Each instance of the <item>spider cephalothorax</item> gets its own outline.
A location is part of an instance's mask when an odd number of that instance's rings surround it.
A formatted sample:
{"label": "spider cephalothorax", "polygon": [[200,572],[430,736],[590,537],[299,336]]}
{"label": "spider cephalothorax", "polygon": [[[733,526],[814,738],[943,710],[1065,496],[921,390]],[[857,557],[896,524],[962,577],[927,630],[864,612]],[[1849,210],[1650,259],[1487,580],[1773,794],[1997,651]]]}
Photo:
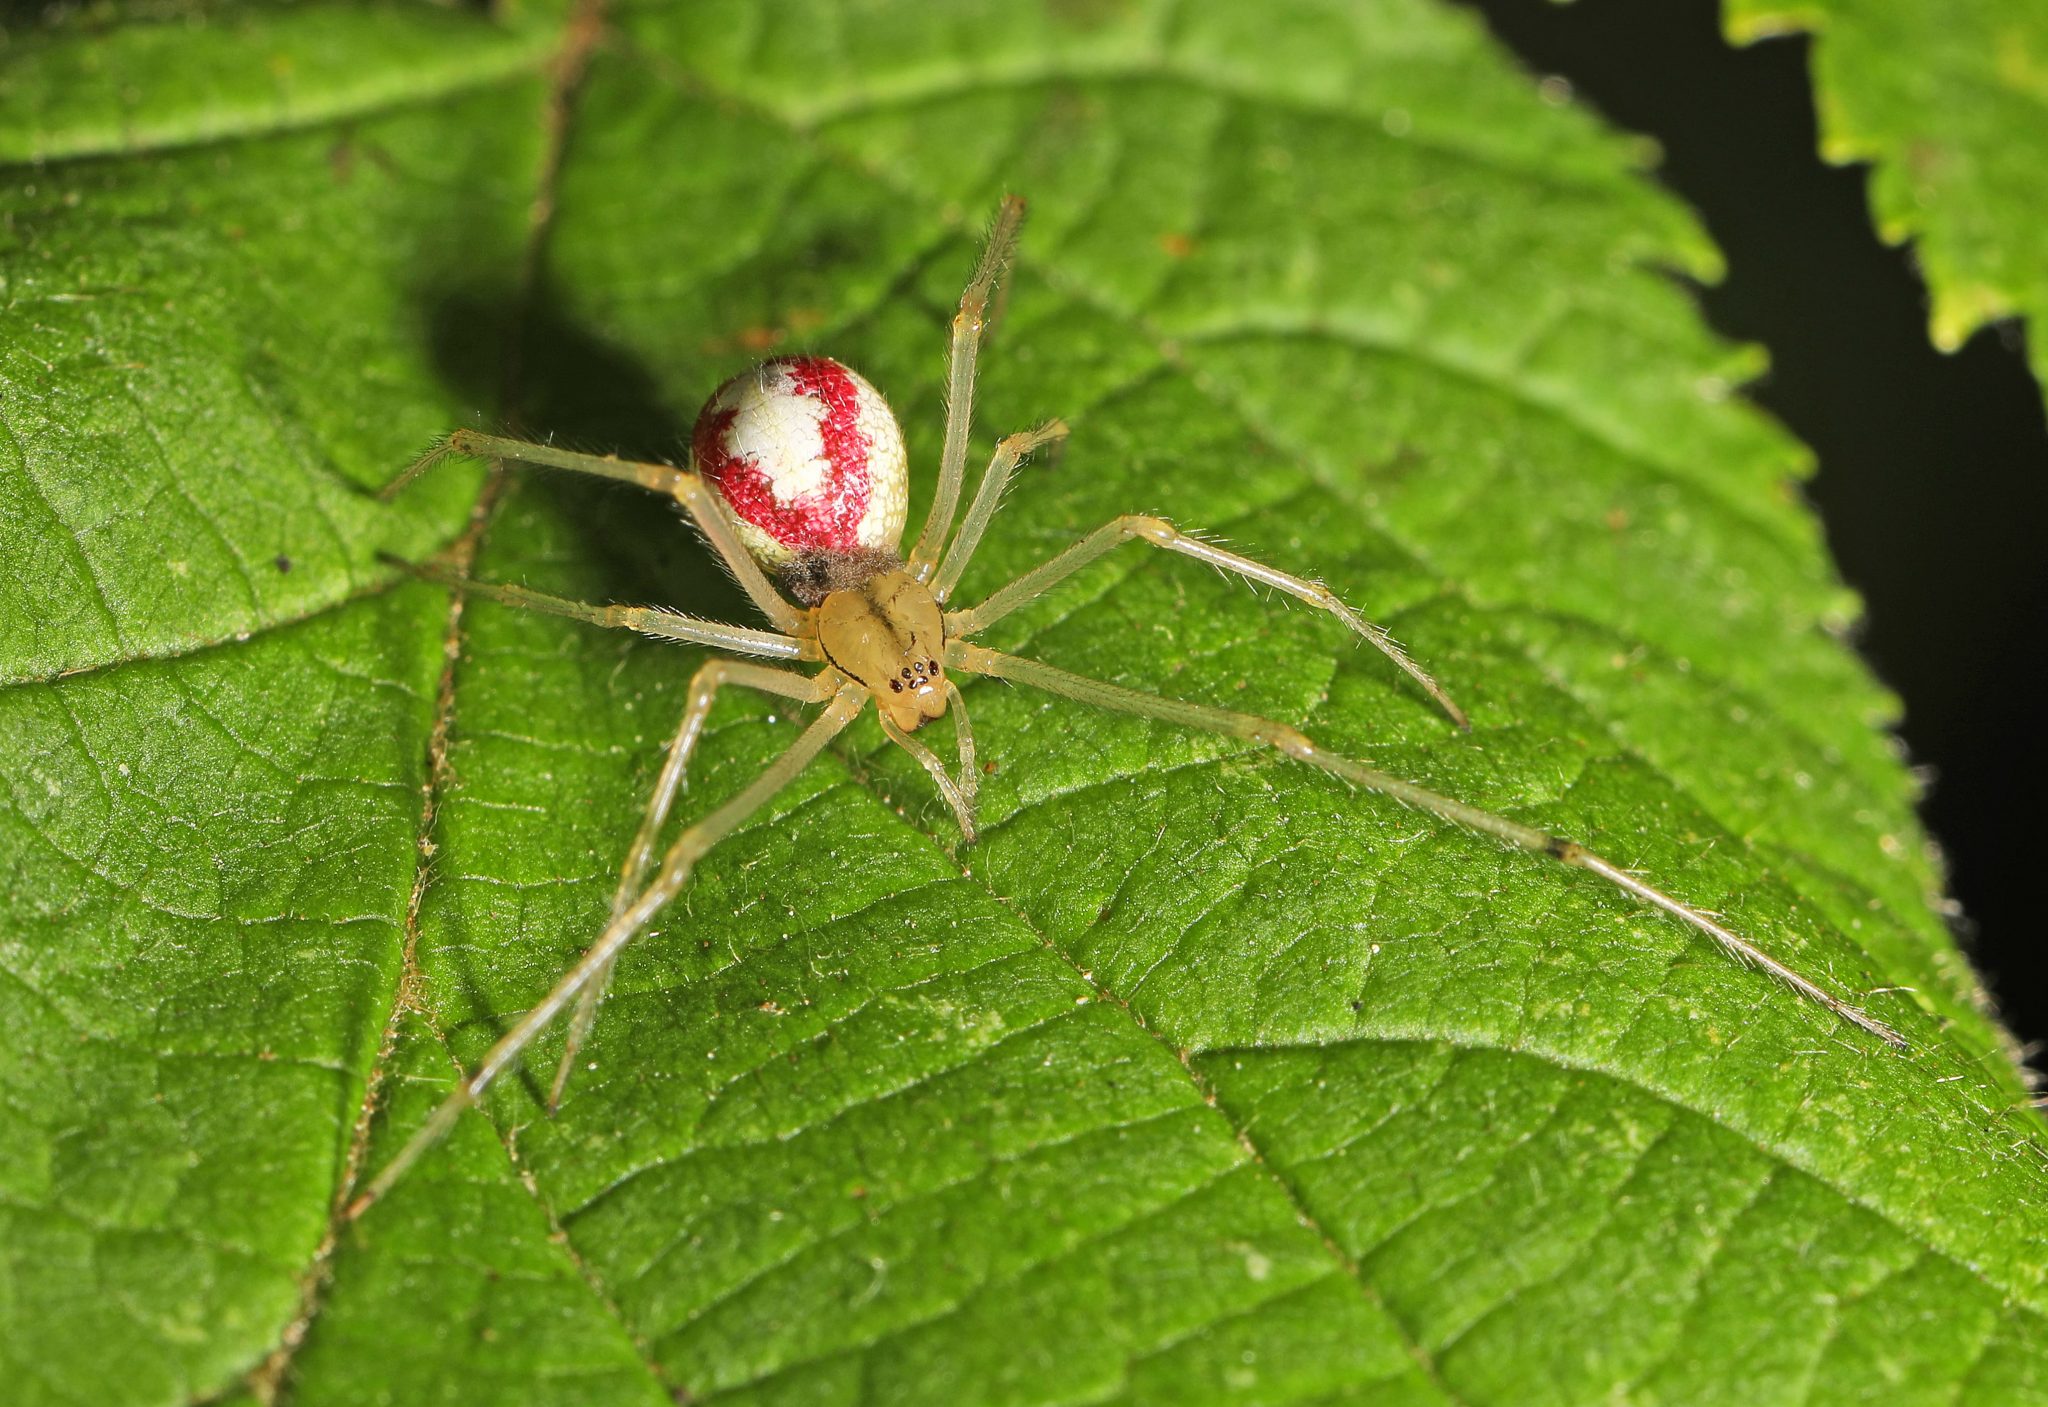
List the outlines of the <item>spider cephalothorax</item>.
{"label": "spider cephalothorax", "polygon": [[829,593],[817,607],[818,641],[825,660],[869,689],[885,719],[907,733],[943,715],[947,706],[942,660],[946,645],[941,607],[929,589],[909,572],[900,568],[874,574],[856,586]]}
{"label": "spider cephalothorax", "polygon": [[815,609],[816,638],[824,660],[867,688],[884,717],[906,734],[943,715],[948,705],[941,659],[946,641],[939,602],[899,555],[909,486],[901,429],[886,401],[870,383],[833,358],[813,356],[778,359],[728,381],[713,394],[701,412],[692,435],[692,465],[721,492],[743,542],[799,602]]}
{"label": "spider cephalothorax", "polygon": [[[1896,1046],[1901,1037],[1695,908],[1574,842],[1426,789],[1324,749],[1289,723],[1143,692],[977,646],[971,637],[1122,544],[1139,541],[1273,589],[1328,613],[1406,672],[1463,729],[1466,718],[1433,679],[1324,585],[1234,553],[1147,514],[1117,517],[969,608],[947,610],[947,601],[990,524],[1009,478],[1031,450],[1067,436],[1059,420],[1000,441],[958,527],[977,352],[985,308],[1021,222],[1022,202],[1006,201],[952,324],[945,436],[931,510],[907,554],[901,547],[908,493],[902,434],[879,391],[840,363],[820,356],[782,358],[727,381],[712,395],[694,429],[690,469],[626,461],[459,430],[393,483],[393,492],[449,452],[517,460],[632,482],[669,495],[681,505],[772,628],[712,623],[659,607],[597,606],[423,571],[460,589],[508,603],[761,660],[815,663],[815,674],[717,657],[702,665],[616,888],[609,923],[581,959],[497,1042],[480,1065],[350,1207],[366,1208],[573,1002],[574,1012],[549,1102],[552,1109],[594,1018],[616,956],[683,889],[700,857],[765,804],[873,701],[885,733],[921,763],[972,842],[978,772],[966,708],[948,671],[1003,678],[1086,704],[1240,738],[1519,849],[1593,874],[1672,915],[1837,1015]],[[732,683],[824,709],[781,756],[731,798],[679,832],[656,861],[657,842],[718,690]],[[956,734],[958,766],[952,770],[912,733],[948,713]],[[776,591],[772,572],[796,600]]]}

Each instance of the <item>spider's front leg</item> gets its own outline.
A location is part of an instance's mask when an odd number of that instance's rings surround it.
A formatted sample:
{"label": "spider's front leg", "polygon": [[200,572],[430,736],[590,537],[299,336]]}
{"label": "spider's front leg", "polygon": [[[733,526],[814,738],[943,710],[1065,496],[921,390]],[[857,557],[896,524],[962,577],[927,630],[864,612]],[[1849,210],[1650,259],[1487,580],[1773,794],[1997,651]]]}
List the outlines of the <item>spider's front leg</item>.
{"label": "spider's front leg", "polygon": [[394,1186],[399,1179],[523,1053],[685,886],[703,854],[732,833],[783,788],[856,717],[869,696],[858,684],[839,688],[825,712],[809,725],[797,741],[736,795],[678,835],[665,854],[659,872],[623,913],[618,914],[567,974],[490,1049],[475,1071],[449,1096],[392,1161],[350,1203],[346,1215],[356,1218]]}
{"label": "spider's front leg", "polygon": [[1390,659],[1428,693],[1462,731],[1471,729],[1466,714],[1433,679],[1382,629],[1357,614],[1323,584],[1273,568],[1190,535],[1165,519],[1148,515],[1121,515],[999,590],[975,607],[946,614],[948,636],[968,637],[1051,589],[1055,584],[1127,542],[1136,541],[1188,557],[1258,584],[1269,586],[1332,615]]}
{"label": "spider's front leg", "polygon": [[976,814],[979,778],[976,766],[976,749],[965,703],[956,685],[946,679],[944,687],[948,702],[947,713],[955,728],[959,760],[957,777],[948,773],[942,760],[929,748],[891,721],[885,710],[878,715],[886,736],[920,763],[954,812],[965,843],[972,844],[977,838]]}
{"label": "spider's front leg", "polygon": [[[720,689],[730,683],[806,703],[820,703],[832,697],[841,682],[832,670],[811,676],[743,662],[713,659],[698,670],[690,685],[684,712],[623,867],[609,914],[615,924],[638,895],[654,854],[656,840],[676,797],[686,784],[687,767]],[[577,1056],[589,1034],[609,985],[613,964],[606,963],[580,992],[546,1106],[550,1116],[557,1110]]]}
{"label": "spider's front leg", "polygon": [[1024,214],[1024,202],[1016,196],[1005,196],[975,272],[962,295],[951,329],[946,400],[947,414],[938,479],[931,508],[908,557],[909,568],[920,581],[929,580],[952,527],[963,482],[972,410],[976,364],[990,296],[1013,251]]}
{"label": "spider's front leg", "polygon": [[1898,1048],[1907,1044],[1897,1032],[1766,953],[1698,909],[1650,885],[1579,844],[1429,790],[1325,749],[1294,727],[1272,719],[1161,696],[1070,673],[1039,661],[1010,656],[957,640],[948,643],[945,656],[948,667],[1027,684],[1082,703],[1258,743],[1366,789],[1516,847],[1596,874],[1620,889],[1680,919],[1711,938],[1739,962],[1759,967],[1803,996]]}

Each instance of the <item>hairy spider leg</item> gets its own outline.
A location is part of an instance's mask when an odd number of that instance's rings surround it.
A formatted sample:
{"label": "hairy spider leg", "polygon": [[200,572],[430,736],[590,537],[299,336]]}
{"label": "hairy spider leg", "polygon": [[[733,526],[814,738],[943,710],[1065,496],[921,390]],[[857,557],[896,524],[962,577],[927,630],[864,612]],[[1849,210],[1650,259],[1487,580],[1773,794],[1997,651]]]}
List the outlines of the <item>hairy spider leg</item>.
{"label": "hairy spider leg", "polygon": [[968,436],[971,424],[976,362],[990,294],[1013,253],[1024,212],[1024,202],[1016,196],[1005,196],[973,276],[963,294],[952,323],[946,400],[947,414],[939,473],[932,505],[908,559],[908,569],[920,582],[929,581],[951,530],[963,483]]}
{"label": "hairy spider leg", "polygon": [[1699,910],[1646,883],[1576,843],[1439,794],[1324,749],[1291,725],[1258,716],[1169,698],[1074,674],[1038,661],[1007,655],[956,639],[948,642],[945,661],[952,668],[1027,684],[1085,704],[1259,743],[1365,789],[1518,847],[1597,874],[1624,891],[1680,919],[1710,937],[1739,962],[1758,967],[1803,996],[1897,1048],[1907,1047],[1900,1034],[1767,954]]}
{"label": "hairy spider leg", "polygon": [[981,538],[1000,505],[1006,485],[1027,456],[1044,445],[1064,440],[1070,432],[1064,421],[1055,418],[1034,429],[1006,437],[998,443],[980,485],[959,530],[948,547],[931,585],[934,597],[943,605],[979,547]]}
{"label": "hairy spider leg", "polygon": [[658,639],[701,645],[757,657],[808,661],[819,657],[807,641],[779,633],[700,619],[658,607],[592,604],[535,591],[520,585],[482,582],[433,564],[415,564],[388,554],[379,554],[383,560],[425,580],[512,607],[569,618],[607,628],[626,629]]}
{"label": "hairy spider leg", "polygon": [[[687,769],[720,689],[728,684],[751,688],[807,704],[823,703],[834,695],[843,681],[835,670],[808,675],[740,661],[714,660],[705,663],[692,678],[683,715],[623,866],[608,920],[615,923],[639,894],[648,869],[654,859],[656,842],[677,794],[687,787]],[[607,963],[580,992],[545,1108],[552,1116],[558,1109],[577,1056],[588,1037],[609,985],[614,964]]]}
{"label": "hairy spider leg", "polygon": [[[728,682],[808,703],[824,702],[841,684],[835,670],[812,676],[738,661],[713,660],[701,667],[692,679],[682,719],[624,865],[609,917],[615,921],[639,891],[660,829],[686,777],[686,769],[719,688]],[[777,658],[801,659],[816,656],[806,641],[748,628],[700,621],[656,608],[594,605],[510,585],[479,582],[447,570],[387,557],[388,561],[430,581],[516,608],[533,610],[611,628],[629,629],[658,638]],[[608,963],[580,993],[547,1103],[550,1115],[558,1108],[575,1059],[588,1036],[609,983],[612,967]]]}
{"label": "hairy spider leg", "polygon": [[1165,519],[1147,515],[1123,515],[1102,526],[974,606],[945,616],[948,636],[969,636],[1050,589],[1053,585],[1129,541],[1137,541],[1196,560],[1256,583],[1269,586],[1334,616],[1415,680],[1461,730],[1470,731],[1470,722],[1461,708],[1383,629],[1357,614],[1323,584],[1276,569],[1192,536]]}
{"label": "hairy spider leg", "polygon": [[894,723],[883,710],[878,710],[878,718],[887,736],[920,763],[933,780],[941,795],[953,810],[965,842],[972,843],[977,839],[976,816],[979,775],[976,769],[975,745],[964,701],[956,685],[949,679],[944,681],[949,714],[955,726],[959,763],[958,776],[949,775],[942,760],[928,747]]}
{"label": "hairy spider leg", "polygon": [[453,455],[510,460],[635,484],[670,496],[682,505],[740,587],[779,631],[795,632],[803,620],[803,613],[778,593],[762,568],[741,543],[718,493],[697,474],[671,466],[623,460],[611,455],[594,455],[460,428],[447,436],[380,491],[380,497],[388,500],[440,462]]}
{"label": "hairy spider leg", "polygon": [[611,920],[595,942],[553,988],[493,1045],[480,1064],[348,1207],[347,1216],[357,1217],[387,1192],[422,1155],[447,1133],[464,1110],[475,1104],[500,1074],[515,1064],[531,1044],[581,991],[608,969],[620,951],[644,930],[686,884],[698,860],[748,819],[801,772],[860,711],[869,696],[863,687],[851,682],[838,689],[829,706],[792,745],[735,796],[680,833],[664,855],[659,872],[625,911]]}

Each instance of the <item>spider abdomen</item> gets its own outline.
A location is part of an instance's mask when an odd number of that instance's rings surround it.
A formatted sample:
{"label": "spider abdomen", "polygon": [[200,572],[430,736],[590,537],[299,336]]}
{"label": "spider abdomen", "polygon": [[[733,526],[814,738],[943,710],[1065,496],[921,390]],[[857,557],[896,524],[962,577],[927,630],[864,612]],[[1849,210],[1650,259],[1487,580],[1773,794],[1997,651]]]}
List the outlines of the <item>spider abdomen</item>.
{"label": "spider abdomen", "polygon": [[803,553],[897,552],[907,511],[907,464],[901,428],[875,386],[833,358],[802,356],[772,360],[723,384],[706,403],[693,431],[692,450],[697,470],[718,489],[732,511],[743,543],[766,567],[781,568]]}

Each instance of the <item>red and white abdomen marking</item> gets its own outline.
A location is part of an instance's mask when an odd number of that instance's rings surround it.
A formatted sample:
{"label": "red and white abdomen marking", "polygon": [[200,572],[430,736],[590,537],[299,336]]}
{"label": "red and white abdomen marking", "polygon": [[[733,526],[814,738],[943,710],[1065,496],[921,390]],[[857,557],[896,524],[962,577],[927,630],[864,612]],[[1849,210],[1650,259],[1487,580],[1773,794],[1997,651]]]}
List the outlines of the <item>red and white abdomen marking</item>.
{"label": "red and white abdomen marking", "polygon": [[907,463],[901,428],[880,393],[866,380],[835,360],[822,357],[791,357],[770,361],[725,383],[709,399],[696,422],[691,446],[697,471],[718,488],[733,512],[742,541],[762,564],[776,568],[807,551],[898,550],[907,512]]}

